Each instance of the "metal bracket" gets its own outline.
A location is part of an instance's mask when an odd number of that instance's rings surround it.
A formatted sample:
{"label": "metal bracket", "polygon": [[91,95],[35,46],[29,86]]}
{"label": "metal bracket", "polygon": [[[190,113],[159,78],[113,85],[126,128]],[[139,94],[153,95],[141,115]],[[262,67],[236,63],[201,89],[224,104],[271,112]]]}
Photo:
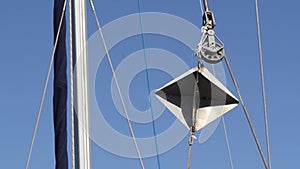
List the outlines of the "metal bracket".
{"label": "metal bracket", "polygon": [[205,11],[203,15],[203,26],[205,26],[210,29],[213,29],[215,27],[216,23],[215,18],[214,20],[214,15],[212,11]]}
{"label": "metal bracket", "polygon": [[195,132],[195,127],[193,127],[195,126],[191,127],[190,133],[190,137],[188,143],[190,146],[193,144],[193,140],[196,139]]}

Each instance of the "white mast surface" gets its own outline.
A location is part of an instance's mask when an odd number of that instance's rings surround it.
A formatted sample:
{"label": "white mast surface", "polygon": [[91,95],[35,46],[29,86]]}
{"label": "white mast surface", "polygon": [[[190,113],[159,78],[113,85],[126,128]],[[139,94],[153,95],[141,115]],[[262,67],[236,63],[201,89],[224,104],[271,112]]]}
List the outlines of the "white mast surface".
{"label": "white mast surface", "polygon": [[73,10],[72,14],[73,26],[73,50],[75,58],[74,73],[74,102],[75,116],[74,120],[75,132],[75,169],[91,169],[90,156],[89,121],[89,103],[88,64],[87,52],[86,48],[87,34],[87,28],[86,5],[86,0],[72,0],[72,6]]}

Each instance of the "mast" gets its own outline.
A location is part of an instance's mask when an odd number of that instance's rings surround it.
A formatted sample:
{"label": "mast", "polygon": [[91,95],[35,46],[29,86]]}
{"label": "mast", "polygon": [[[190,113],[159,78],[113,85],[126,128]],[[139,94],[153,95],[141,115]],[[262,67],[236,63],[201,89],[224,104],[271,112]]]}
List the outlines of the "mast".
{"label": "mast", "polygon": [[88,72],[88,61],[86,48],[87,34],[87,28],[86,5],[86,0],[72,0],[72,19],[73,25],[72,29],[73,47],[74,61],[75,61],[73,70],[74,74],[73,81],[74,79],[74,89],[73,93],[74,97],[74,131],[75,163],[75,169],[90,169],[90,151],[89,128],[89,105]]}

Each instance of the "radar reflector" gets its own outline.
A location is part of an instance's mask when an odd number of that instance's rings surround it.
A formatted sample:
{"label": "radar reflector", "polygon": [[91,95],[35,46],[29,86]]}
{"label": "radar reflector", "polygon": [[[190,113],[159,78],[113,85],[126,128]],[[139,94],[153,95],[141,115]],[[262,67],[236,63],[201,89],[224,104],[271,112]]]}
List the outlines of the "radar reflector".
{"label": "radar reflector", "polygon": [[155,92],[156,96],[189,130],[192,126],[196,132],[238,105],[238,100],[220,81],[203,66],[199,67],[201,68],[196,67],[191,69],[175,79],[170,82]]}

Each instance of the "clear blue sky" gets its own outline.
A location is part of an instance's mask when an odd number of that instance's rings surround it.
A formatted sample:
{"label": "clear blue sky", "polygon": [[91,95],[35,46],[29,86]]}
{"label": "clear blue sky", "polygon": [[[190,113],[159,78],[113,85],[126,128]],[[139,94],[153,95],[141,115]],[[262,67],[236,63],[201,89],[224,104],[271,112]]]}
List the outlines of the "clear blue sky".
{"label": "clear blue sky", "polygon": [[[0,105],[1,109],[0,128],[1,137],[0,142],[0,162],[1,168],[24,168],[26,161],[48,67],[53,46],[53,30],[52,21],[53,1],[2,1],[0,8],[0,55]],[[299,96],[300,92],[298,71],[299,65],[298,39],[300,35],[299,8],[300,2],[293,0],[285,1],[259,1],[266,84],[267,104],[269,120],[272,165],[272,169],[293,168],[299,168],[300,143],[299,124],[300,115],[298,108],[300,101]],[[215,15],[217,25],[215,30],[226,46],[226,51],[262,146],[266,153],[260,82],[254,0],[242,1],[235,0],[229,1],[216,1],[210,0],[209,4]],[[263,168],[263,164],[260,158],[241,106],[225,115],[234,167],[246,169]],[[29,169],[54,168],[53,128],[52,113],[52,77],[47,93]],[[208,141],[202,144],[195,141],[192,158],[192,168],[230,168],[223,129],[221,123]],[[198,0],[181,1],[177,0],[146,0],[141,3],[143,12],[161,12],[171,14],[183,18],[197,26],[201,26],[201,12]],[[121,17],[131,14],[138,13],[138,1],[94,0],[100,20],[103,25]],[[136,169],[140,168],[138,160],[117,156],[102,149],[93,142],[92,147],[92,161],[93,168],[127,168]],[[147,35],[146,40],[147,47],[164,49],[179,55],[184,62],[190,67],[196,66],[194,54],[187,47],[173,39],[161,36]],[[176,147],[160,156],[162,169],[173,168],[186,168],[187,145],[187,136]],[[127,55],[143,48],[140,37],[133,37],[121,43],[111,50],[115,68]],[[131,87],[139,92],[131,91],[132,102],[140,109],[147,109],[147,84],[145,80],[145,72],[137,75]],[[151,90],[161,87],[165,83],[171,80],[170,76],[154,71],[150,72]],[[112,126],[127,135],[126,120],[117,114],[104,115]],[[96,91],[98,99],[105,98],[101,93],[101,71],[111,81],[111,75],[107,66],[107,61],[104,61],[98,71],[96,83]],[[167,128],[165,126],[176,119],[166,110],[163,116],[156,121],[156,126],[158,134]],[[143,137],[152,135],[151,123],[134,125],[138,136]],[[88,8],[89,29],[89,37],[97,30],[90,8]],[[156,158],[144,158],[145,169],[157,169]],[[102,104],[107,105],[104,109],[114,112],[116,109],[112,106],[110,97]],[[228,87],[231,91],[235,91],[226,69],[225,69]],[[102,86],[109,87],[110,83],[106,82]]]}

